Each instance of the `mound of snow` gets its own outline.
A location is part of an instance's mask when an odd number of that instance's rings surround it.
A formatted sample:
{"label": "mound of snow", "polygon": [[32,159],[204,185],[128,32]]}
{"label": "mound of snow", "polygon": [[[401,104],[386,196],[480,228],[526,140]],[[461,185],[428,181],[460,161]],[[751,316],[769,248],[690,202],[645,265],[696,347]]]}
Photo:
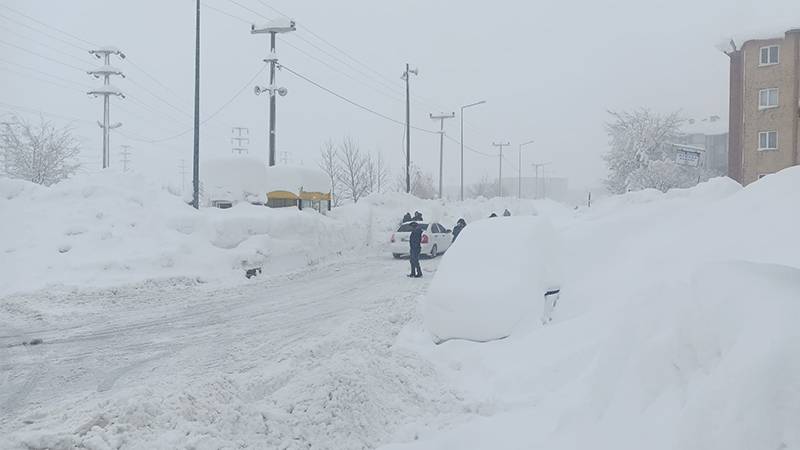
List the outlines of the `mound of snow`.
{"label": "mound of snow", "polygon": [[547,219],[529,216],[487,219],[468,225],[444,257],[426,295],[424,316],[426,329],[439,341],[457,338],[478,341],[486,341],[507,337],[519,325],[529,320],[541,309],[545,292],[558,286],[555,267],[557,263],[556,234]]}

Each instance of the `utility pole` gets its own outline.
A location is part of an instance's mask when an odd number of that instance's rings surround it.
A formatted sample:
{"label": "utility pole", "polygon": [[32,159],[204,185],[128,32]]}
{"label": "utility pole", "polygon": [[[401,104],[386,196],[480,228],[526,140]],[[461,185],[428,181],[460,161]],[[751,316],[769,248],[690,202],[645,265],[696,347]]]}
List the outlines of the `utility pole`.
{"label": "utility pole", "polygon": [[410,74],[418,75],[418,70],[409,68],[408,62],[406,65],[405,71],[401,77],[405,81],[406,89],[406,193],[410,193]]}
{"label": "utility pole", "polygon": [[276,34],[290,32],[296,30],[295,21],[284,18],[276,18],[267,23],[266,25],[258,27],[255,25],[251,25],[251,34],[263,34],[268,33],[270,36],[270,52],[268,57],[264,61],[270,63],[270,73],[269,86],[265,87],[256,86],[254,91],[257,96],[262,92],[268,92],[270,101],[269,106],[269,166],[275,166],[275,157],[276,99],[276,95],[285,96],[288,92],[285,87],[277,87],[275,84],[275,71],[278,59],[276,52]]}
{"label": "utility pole", "polygon": [[522,199],[522,185],[521,181],[522,175],[522,160],[521,155],[523,146],[531,144],[535,141],[531,140],[526,142],[519,144],[519,154],[518,177],[518,199]]}
{"label": "utility pole", "polygon": [[194,110],[193,158],[193,197],[192,204],[195,209],[199,209],[200,188],[199,171],[200,129],[199,131],[200,123],[200,0],[196,0],[196,34],[195,63],[195,87]]}
{"label": "utility pole", "polygon": [[124,59],[125,55],[118,48],[109,46],[94,50],[90,50],[89,53],[104,61],[104,65],[94,70],[87,71],[88,74],[97,78],[103,78],[103,85],[86,93],[95,97],[103,96],[103,103],[104,107],[103,122],[98,124],[103,130],[103,144],[102,167],[104,169],[110,166],[110,130],[120,127],[121,123],[110,124],[110,96],[114,95],[122,98],[126,98],[124,94],[110,83],[110,76],[125,76],[121,71],[110,64],[110,56],[114,55]]}
{"label": "utility pole", "polygon": [[[543,168],[548,165],[552,163],[551,162],[547,162],[545,163],[533,163],[532,165],[535,169],[535,194],[534,198],[538,200],[540,192],[539,189],[539,167]],[[543,174],[544,176],[544,170],[542,170]]]}
{"label": "utility pole", "polygon": [[249,153],[248,146],[250,142],[249,135],[249,128],[243,127],[232,127],[232,134],[231,143],[233,144],[232,153],[236,153],[240,155],[244,153]]}
{"label": "utility pole", "polygon": [[127,172],[128,170],[128,164],[130,161],[129,157],[131,153],[130,151],[131,147],[130,145],[121,145],[122,151],[121,151],[123,167],[123,172]]}
{"label": "utility pole", "polygon": [[430,112],[430,118],[434,120],[440,120],[440,145],[439,184],[439,198],[441,199],[443,196],[443,147],[444,131],[443,127],[445,119],[450,119],[455,117],[455,111],[450,113],[441,113],[437,116]]}
{"label": "utility pole", "polygon": [[499,197],[503,197],[502,188],[502,171],[503,149],[504,146],[508,146],[511,144],[508,142],[493,142],[492,145],[499,148],[499,168],[498,189],[498,193]]}
{"label": "utility pole", "polygon": [[461,106],[460,113],[460,120],[461,124],[460,129],[460,200],[463,201],[464,199],[464,109],[486,103],[485,99],[467,105]]}

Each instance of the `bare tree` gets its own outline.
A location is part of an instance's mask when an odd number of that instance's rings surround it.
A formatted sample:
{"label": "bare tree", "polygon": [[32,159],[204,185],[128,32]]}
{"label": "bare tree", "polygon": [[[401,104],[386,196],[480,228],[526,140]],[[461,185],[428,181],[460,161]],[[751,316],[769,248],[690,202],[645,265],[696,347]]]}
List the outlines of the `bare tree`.
{"label": "bare tree", "polygon": [[[437,197],[437,191],[433,176],[430,174],[422,171],[418,166],[411,164],[410,171],[410,182],[411,194],[419,198],[426,199],[432,199]],[[399,192],[405,192],[406,188],[405,170],[395,179],[395,189]]]}
{"label": "bare tree", "polygon": [[341,191],[344,196],[356,203],[360,198],[369,193],[369,183],[367,169],[367,164],[368,158],[361,154],[358,144],[350,137],[345,137],[339,146],[338,151],[338,162],[337,179],[341,187]]}
{"label": "bare tree", "polygon": [[379,152],[376,157],[369,155],[366,156],[366,170],[368,189],[368,193],[381,193],[389,177],[388,169],[385,164]]}
{"label": "bare tree", "polygon": [[484,197],[489,197],[493,196],[496,192],[496,183],[491,182],[485,174],[481,179],[481,181],[470,186],[469,191],[469,197],[473,198]]}
{"label": "bare tree", "polygon": [[338,152],[332,139],[329,139],[323,143],[320,154],[321,158],[318,166],[328,175],[330,182],[332,202],[332,206],[339,206],[341,203],[341,198],[337,195],[339,184],[338,176],[339,172],[338,159]]}
{"label": "bare tree", "polygon": [[70,177],[75,174],[80,165],[76,160],[80,152],[80,147],[71,127],[56,128],[52,123],[41,118],[38,125],[32,124],[26,120],[17,116],[13,116],[10,122],[4,123],[0,129],[0,146],[3,150],[4,160],[4,173],[11,178],[17,178],[48,186]]}

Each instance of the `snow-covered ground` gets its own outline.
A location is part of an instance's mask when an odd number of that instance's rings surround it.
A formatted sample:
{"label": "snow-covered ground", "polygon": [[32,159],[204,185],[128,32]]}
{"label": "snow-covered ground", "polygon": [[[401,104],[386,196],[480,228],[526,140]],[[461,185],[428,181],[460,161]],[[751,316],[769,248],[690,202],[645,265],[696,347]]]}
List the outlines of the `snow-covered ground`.
{"label": "snow-covered ground", "polygon": [[[634,192],[576,210],[551,203],[494,199],[453,203],[414,200],[399,194],[373,196],[323,215],[242,205],[233,209],[193,211],[175,197],[138,179],[79,179],[48,189],[0,179],[0,212],[5,219],[0,226],[3,281],[0,300],[0,448],[212,448],[563,449],[586,448],[641,449],[800,449],[800,330],[794,323],[800,314],[800,214],[792,201],[800,189],[800,167],[766,177],[744,189],[728,179],[716,179],[690,190]],[[441,259],[423,261],[424,279],[407,279],[408,262],[393,260],[384,247],[402,213],[417,211],[450,227],[460,216],[473,223],[507,207],[516,215],[535,214],[553,224],[562,251],[561,298],[550,325],[541,326],[537,313],[519,316],[530,325],[502,340],[480,343],[454,339],[437,346],[426,324],[427,286],[441,266],[463,267],[463,279],[481,280],[481,268],[454,264],[459,244]],[[258,264],[266,268],[263,277],[245,281],[242,268]],[[489,263],[498,266],[526,258],[495,259]],[[488,282],[503,271],[494,266],[486,275]],[[530,292],[531,302],[541,302],[540,293]],[[508,228],[498,242],[517,233]]]}

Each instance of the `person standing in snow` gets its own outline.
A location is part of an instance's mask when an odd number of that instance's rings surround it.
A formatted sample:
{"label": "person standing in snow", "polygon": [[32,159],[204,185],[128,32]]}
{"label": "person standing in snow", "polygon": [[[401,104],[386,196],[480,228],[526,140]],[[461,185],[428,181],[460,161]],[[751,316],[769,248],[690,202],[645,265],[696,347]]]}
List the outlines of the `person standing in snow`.
{"label": "person standing in snow", "polygon": [[410,250],[410,255],[411,273],[408,277],[422,277],[422,273],[419,261],[421,252],[422,228],[417,222],[411,222],[412,231],[411,231],[409,240]]}
{"label": "person standing in snow", "polygon": [[462,230],[466,227],[466,223],[464,219],[460,218],[461,219],[458,219],[457,223],[454,227],[452,233],[453,235],[452,242],[454,242]]}
{"label": "person standing in snow", "polygon": [[406,223],[411,221],[412,219],[412,217],[410,213],[408,212],[407,211],[403,217],[402,222],[402,223]]}
{"label": "person standing in snow", "polygon": [[423,221],[423,217],[421,213],[419,211],[415,211],[414,215],[412,220],[420,222]]}
{"label": "person standing in snow", "polygon": [[508,217],[512,215],[511,214],[509,210],[507,209],[506,208],[503,214],[504,217]]}
{"label": "person standing in snow", "polygon": [[496,213],[494,213],[494,212],[490,214],[489,218],[494,218],[498,217]]}

